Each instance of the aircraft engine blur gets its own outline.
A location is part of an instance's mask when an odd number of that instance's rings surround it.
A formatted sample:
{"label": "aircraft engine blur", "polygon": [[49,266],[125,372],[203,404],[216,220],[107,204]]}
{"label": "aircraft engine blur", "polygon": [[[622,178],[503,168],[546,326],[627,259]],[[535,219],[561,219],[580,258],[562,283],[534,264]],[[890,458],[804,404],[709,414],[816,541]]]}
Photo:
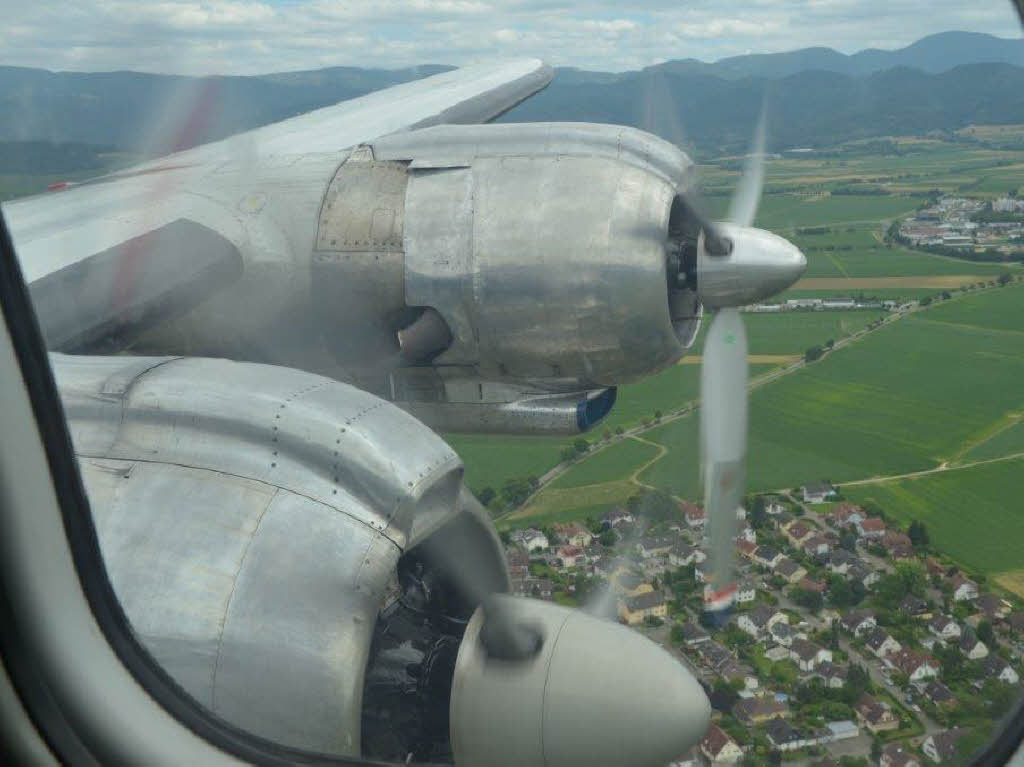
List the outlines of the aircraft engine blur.
{"label": "aircraft engine blur", "polygon": [[636,129],[592,124],[513,124],[435,127],[388,136],[356,149],[332,178],[320,215],[312,268],[314,304],[322,326],[343,329],[332,343],[338,360],[358,361],[368,376],[384,367],[394,399],[435,428],[463,431],[583,431],[604,416],[614,401],[614,386],[647,377],[678,360],[694,341],[705,302],[715,306],[743,304],[786,288],[803,272],[802,255],[784,240],[761,230],[734,227],[723,231],[737,245],[727,257],[706,255],[700,225],[684,201],[693,191],[693,162],[674,145]]}
{"label": "aircraft engine blur", "polygon": [[333,350],[338,360],[356,361],[368,375],[399,357],[405,364],[386,369],[395,399],[433,426],[461,430],[583,431],[605,414],[614,402],[614,386],[648,376],[677,360],[694,339],[702,310],[694,288],[684,283],[668,285],[666,243],[674,199],[687,188],[691,161],[673,145],[634,129],[586,124],[524,125],[442,126],[388,136],[356,149],[332,178],[321,212],[312,264],[313,301],[322,326],[339,328]]}

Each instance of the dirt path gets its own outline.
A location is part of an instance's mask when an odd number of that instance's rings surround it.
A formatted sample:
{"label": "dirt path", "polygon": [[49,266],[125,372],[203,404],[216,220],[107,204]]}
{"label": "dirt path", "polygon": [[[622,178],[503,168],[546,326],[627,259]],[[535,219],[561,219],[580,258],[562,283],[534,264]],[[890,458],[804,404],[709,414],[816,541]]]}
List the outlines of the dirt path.
{"label": "dirt path", "polygon": [[860,486],[878,484],[901,479],[916,478],[940,473],[957,471],[982,465],[1024,458],[1024,451],[1012,454],[989,459],[984,459],[950,466],[948,462],[944,462],[938,466],[930,469],[902,474],[872,477],[860,480],[847,481],[840,483],[843,487],[852,486]]}

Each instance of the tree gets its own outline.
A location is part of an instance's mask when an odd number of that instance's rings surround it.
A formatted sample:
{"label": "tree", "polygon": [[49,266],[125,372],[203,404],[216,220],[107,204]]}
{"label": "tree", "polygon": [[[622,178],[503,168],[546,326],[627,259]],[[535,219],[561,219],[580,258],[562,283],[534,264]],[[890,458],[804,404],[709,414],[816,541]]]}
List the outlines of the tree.
{"label": "tree", "polygon": [[496,497],[496,493],[492,487],[488,486],[483,488],[476,494],[479,501],[482,505],[487,506]]}
{"label": "tree", "polygon": [[560,460],[563,462],[570,462],[574,461],[577,456],[576,450],[571,446],[567,446],[561,450],[560,455]]}
{"label": "tree", "polygon": [[655,410],[654,413],[654,418],[655,422],[657,422],[661,420],[662,416],[662,412],[659,410]]}
{"label": "tree", "polygon": [[799,588],[793,588],[790,593],[790,598],[797,604],[809,610],[817,610],[821,608],[823,603],[823,599],[821,593],[811,590]]}
{"label": "tree", "polygon": [[666,493],[660,490],[645,490],[630,498],[627,502],[627,506],[632,513],[652,522],[660,522],[678,517],[679,513],[676,502]]}
{"label": "tree", "polygon": [[815,345],[807,349],[804,354],[804,359],[806,363],[809,363],[820,359],[823,354],[823,349],[819,346]]}
{"label": "tree", "polygon": [[598,540],[601,545],[607,548],[613,548],[617,541],[617,536],[615,532],[609,529],[601,533]]}
{"label": "tree", "polygon": [[979,640],[990,646],[994,644],[995,638],[991,622],[982,619],[977,626],[976,635]]}
{"label": "tree", "polygon": [[879,737],[876,735],[872,737],[870,753],[871,763],[878,764],[882,753],[882,746]]}
{"label": "tree", "polygon": [[849,528],[845,528],[840,532],[839,543],[840,547],[852,553],[856,553],[857,536],[855,532]]}
{"label": "tree", "polygon": [[825,343],[825,348],[831,350],[834,346],[834,339],[829,338]]}
{"label": "tree", "polygon": [[529,496],[532,492],[533,488],[528,478],[511,478],[506,480],[502,487],[501,494],[502,498],[513,507],[521,505]]}
{"label": "tree", "polygon": [[602,434],[602,436],[603,440],[608,441],[611,437],[612,435],[610,430],[606,428],[605,428]]}
{"label": "tree", "polygon": [[573,446],[575,450],[578,454],[582,454],[588,451],[590,446],[588,441],[584,438],[580,437],[573,442]]}
{"label": "tree", "polygon": [[928,545],[930,540],[924,523],[917,520],[913,520],[908,529],[908,536],[915,548],[920,548]]}
{"label": "tree", "polygon": [[1008,273],[1004,272],[998,276],[997,281],[998,285],[1002,287],[1009,283],[1012,279],[1012,276]]}
{"label": "tree", "polygon": [[625,432],[624,431],[622,426],[617,426],[615,429],[615,434],[617,435],[621,435]]}

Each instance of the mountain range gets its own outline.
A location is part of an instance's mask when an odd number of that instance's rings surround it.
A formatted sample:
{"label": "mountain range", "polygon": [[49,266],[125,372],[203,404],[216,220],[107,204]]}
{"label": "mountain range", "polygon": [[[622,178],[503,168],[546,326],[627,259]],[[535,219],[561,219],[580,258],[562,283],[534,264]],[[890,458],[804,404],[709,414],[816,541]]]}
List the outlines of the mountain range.
{"label": "mountain range", "polygon": [[[927,37],[897,51],[870,49],[849,55],[827,48],[731,57],[710,64],[691,59],[667,62],[638,71],[615,73],[560,68],[549,88],[502,116],[503,121],[580,120],[635,125],[710,155],[745,147],[762,103],[768,104],[770,149],[830,145],[849,139],[956,129],[971,123],[1024,123],[1024,41],[968,32],[948,32]],[[192,78],[128,72],[78,73],[0,66],[0,141],[75,142],[133,151],[166,151],[207,141],[449,68],[435,65],[396,70],[343,67],[246,77],[228,76]]]}

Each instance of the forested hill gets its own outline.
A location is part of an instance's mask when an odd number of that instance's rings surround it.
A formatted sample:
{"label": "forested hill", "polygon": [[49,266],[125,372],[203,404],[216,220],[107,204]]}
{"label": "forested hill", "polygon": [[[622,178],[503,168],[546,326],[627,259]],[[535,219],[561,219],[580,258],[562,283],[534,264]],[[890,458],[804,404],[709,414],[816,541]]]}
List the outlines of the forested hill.
{"label": "forested hill", "polygon": [[[578,120],[625,124],[644,128],[708,155],[739,150],[746,146],[763,98],[768,98],[770,149],[831,145],[849,139],[956,129],[971,123],[1024,123],[1024,42],[959,31],[930,36],[898,51],[866,50],[849,56],[827,48],[726,58],[714,64],[682,59],[635,72],[613,73],[560,69],[552,86],[502,117],[503,121]],[[257,76],[192,78],[127,72],[73,73],[0,66],[0,141],[78,143],[132,152],[184,148],[446,69],[437,65],[397,70],[374,70],[345,67]],[[170,129],[173,143],[162,134]]]}

